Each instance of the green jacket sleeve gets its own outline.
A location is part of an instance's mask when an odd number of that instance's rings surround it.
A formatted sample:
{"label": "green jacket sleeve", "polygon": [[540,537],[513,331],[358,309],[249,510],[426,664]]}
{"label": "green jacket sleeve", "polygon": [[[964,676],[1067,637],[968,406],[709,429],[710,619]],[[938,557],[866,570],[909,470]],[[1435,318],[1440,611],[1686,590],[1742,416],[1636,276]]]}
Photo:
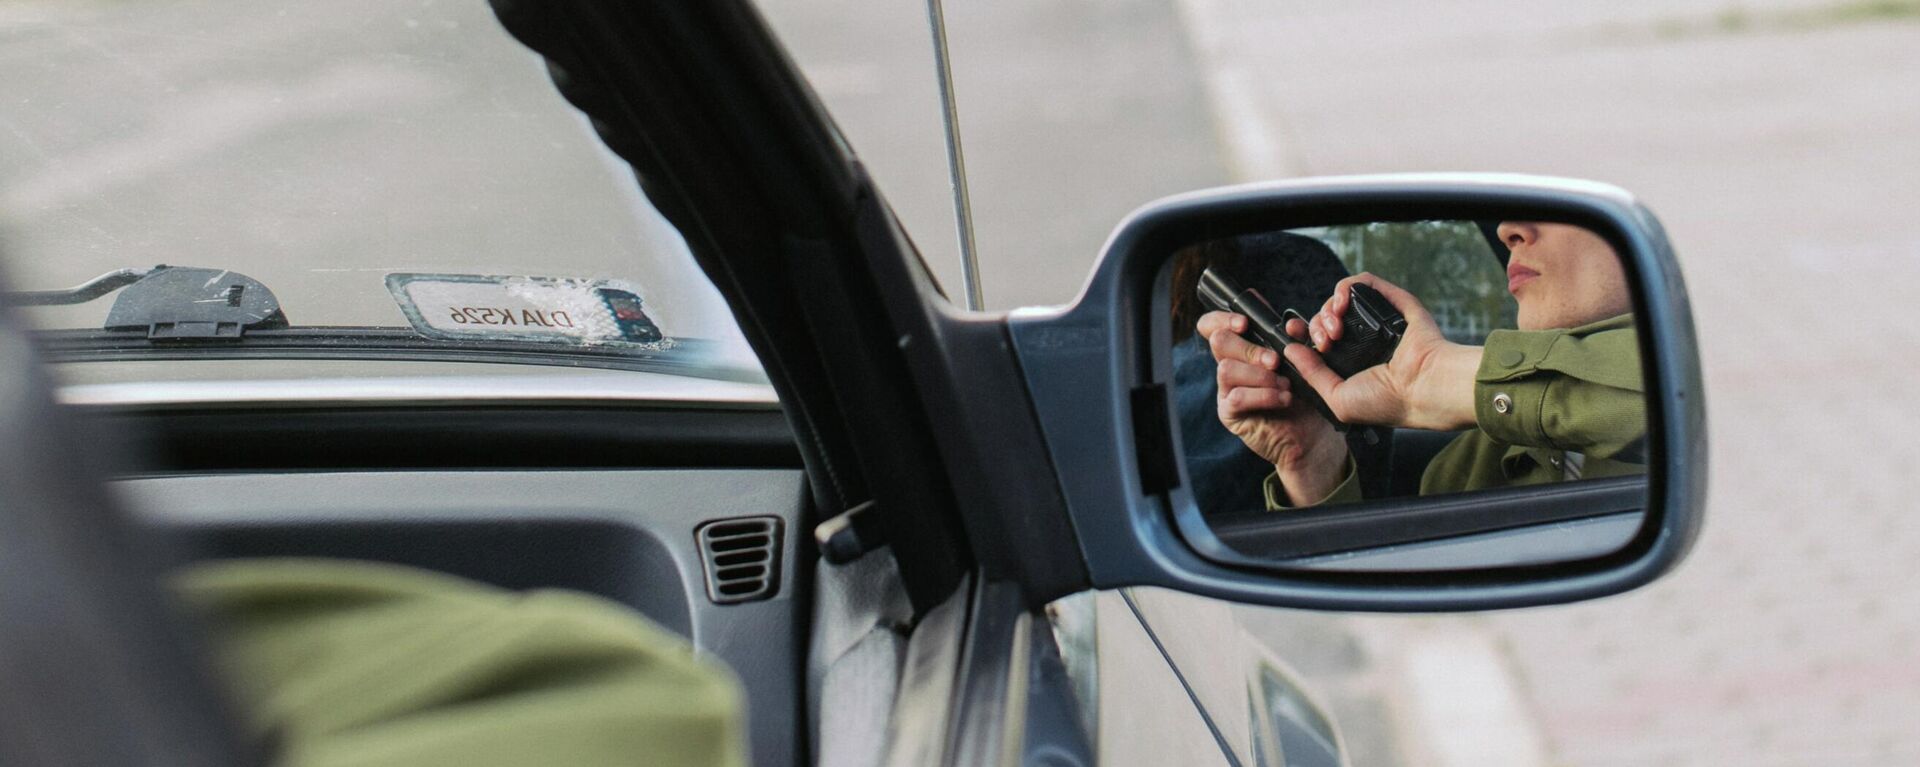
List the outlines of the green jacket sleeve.
{"label": "green jacket sleeve", "polygon": [[441,574],[390,565],[310,559],[261,559],[198,565],[175,578],[174,589],[211,619],[219,663],[257,728],[280,748],[276,764],[303,767],[489,767],[493,765],[741,765],[745,763],[741,692],[726,669],[696,657],[687,644],[620,605],[582,594],[554,591],[511,593]]}
{"label": "green jacket sleeve", "polygon": [[1357,478],[1357,470],[1350,456],[1342,480],[1326,497],[1315,503],[1302,506],[1293,506],[1286,503],[1287,494],[1277,472],[1270,472],[1263,481],[1263,486],[1267,511],[1277,511],[1322,505],[1359,502],[1363,497]]}
{"label": "green jacket sleeve", "polygon": [[1539,331],[1496,330],[1488,338],[1475,380],[1476,416],[1478,428],[1496,441],[1512,445],[1578,451],[1605,459],[1642,439],[1646,431],[1643,386],[1637,339],[1630,314],[1576,328]]}

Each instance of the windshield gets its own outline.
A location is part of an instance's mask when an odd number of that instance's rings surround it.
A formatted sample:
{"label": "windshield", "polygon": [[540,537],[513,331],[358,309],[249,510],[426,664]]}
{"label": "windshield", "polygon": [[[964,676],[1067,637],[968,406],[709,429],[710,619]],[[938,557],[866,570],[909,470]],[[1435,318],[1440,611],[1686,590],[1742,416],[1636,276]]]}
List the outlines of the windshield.
{"label": "windshield", "polygon": [[[47,337],[54,360],[286,358],[341,360],[327,375],[349,376],[403,359],[609,367],[743,380],[761,377],[725,305],[693,261],[681,236],[642,196],[628,167],[604,148],[584,119],[557,94],[540,59],[506,35],[483,0],[144,0],[31,0],[0,5],[0,80],[7,83],[0,119],[0,238],[11,297],[39,296],[20,312]],[[125,268],[124,285],[91,300],[50,295]]]}

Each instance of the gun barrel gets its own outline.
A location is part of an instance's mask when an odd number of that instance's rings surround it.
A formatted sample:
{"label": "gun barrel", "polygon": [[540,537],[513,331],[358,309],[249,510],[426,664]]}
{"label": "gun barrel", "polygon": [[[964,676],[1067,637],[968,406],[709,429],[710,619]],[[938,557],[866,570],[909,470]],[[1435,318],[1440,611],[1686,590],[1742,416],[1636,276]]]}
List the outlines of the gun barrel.
{"label": "gun barrel", "polygon": [[1201,299],[1213,309],[1220,311],[1234,311],[1235,298],[1239,292],[1238,286],[1228,278],[1209,267],[1202,272],[1197,291]]}

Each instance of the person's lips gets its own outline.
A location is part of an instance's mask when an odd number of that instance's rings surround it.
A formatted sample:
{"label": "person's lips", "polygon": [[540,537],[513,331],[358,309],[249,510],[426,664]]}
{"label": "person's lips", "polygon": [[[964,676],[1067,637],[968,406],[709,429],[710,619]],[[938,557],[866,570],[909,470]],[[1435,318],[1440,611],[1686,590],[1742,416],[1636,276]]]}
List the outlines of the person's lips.
{"label": "person's lips", "polygon": [[1520,287],[1541,275],[1538,271],[1515,262],[1509,262],[1507,273],[1509,279],[1508,288],[1510,293],[1516,293]]}

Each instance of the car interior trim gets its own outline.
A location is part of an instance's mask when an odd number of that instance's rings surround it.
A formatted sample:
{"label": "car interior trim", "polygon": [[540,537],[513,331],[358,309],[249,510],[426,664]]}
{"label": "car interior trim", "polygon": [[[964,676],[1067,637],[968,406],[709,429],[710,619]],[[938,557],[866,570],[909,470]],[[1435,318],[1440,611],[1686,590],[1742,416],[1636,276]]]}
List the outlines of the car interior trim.
{"label": "car interior trim", "polygon": [[222,408],[162,410],[103,408],[81,409],[86,416],[109,424],[125,437],[123,474],[163,474],[282,470],[304,471],[529,468],[799,468],[800,460],[789,423],[781,411],[683,408],[644,408],[448,406],[432,408]]}
{"label": "car interior trim", "polygon": [[623,604],[732,667],[746,691],[750,738],[757,765],[793,765],[804,752],[802,667],[812,586],[811,569],[797,566],[796,536],[784,536],[775,591],[767,599],[723,605],[708,600],[696,531],[705,522],[748,514],[772,516],[791,524],[805,509],[804,476],[796,469],[659,469],[599,471],[292,472],[131,478],[114,483],[150,531],[187,559],[204,560],[271,556],[319,557],[384,562],[442,572],[512,590],[558,588],[584,592]]}

